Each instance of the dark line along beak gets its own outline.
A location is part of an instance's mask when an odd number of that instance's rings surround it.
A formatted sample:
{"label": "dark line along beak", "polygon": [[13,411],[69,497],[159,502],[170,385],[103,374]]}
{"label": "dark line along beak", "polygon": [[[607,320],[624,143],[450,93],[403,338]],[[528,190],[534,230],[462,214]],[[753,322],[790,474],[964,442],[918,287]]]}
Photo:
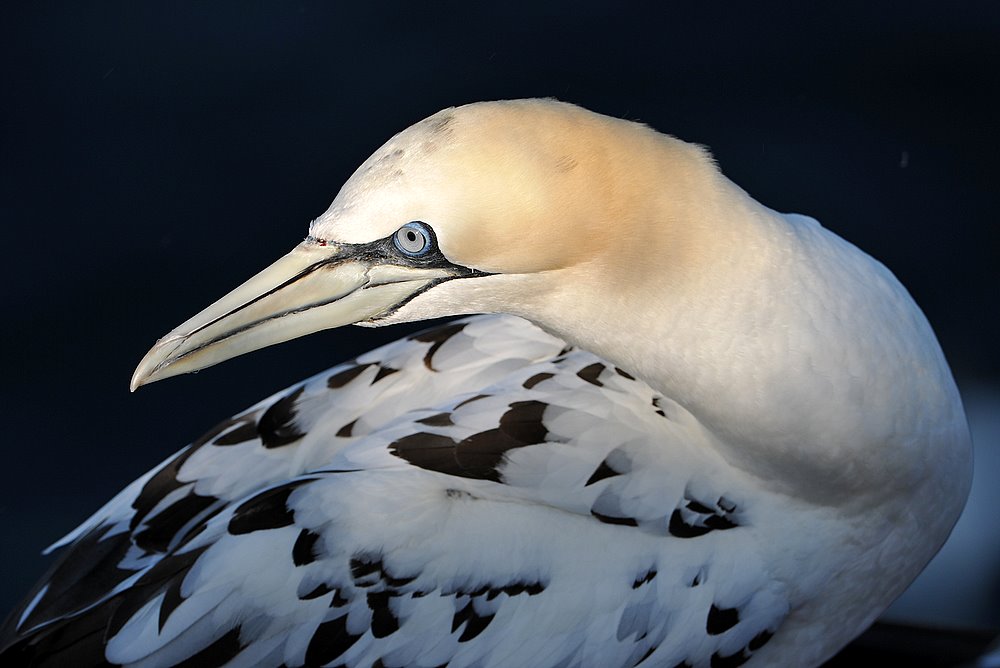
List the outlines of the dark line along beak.
{"label": "dark line along beak", "polygon": [[242,354],[318,331],[370,320],[385,315],[435,283],[458,276],[463,268],[455,266],[409,266],[388,262],[366,251],[368,246],[320,245],[307,240],[273,264],[160,339],[143,358],[132,377],[131,390],[161,379],[206,368]]}

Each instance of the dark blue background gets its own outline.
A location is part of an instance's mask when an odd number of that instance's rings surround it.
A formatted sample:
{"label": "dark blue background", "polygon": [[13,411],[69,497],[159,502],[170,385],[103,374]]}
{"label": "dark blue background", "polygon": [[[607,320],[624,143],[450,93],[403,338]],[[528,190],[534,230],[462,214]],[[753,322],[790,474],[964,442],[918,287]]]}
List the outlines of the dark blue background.
{"label": "dark blue background", "polygon": [[[551,95],[710,146],[724,171],[761,201],[779,210],[807,213],[885,262],[912,291],[934,325],[965,393],[983,397],[988,415],[999,372],[997,299],[998,68],[1000,64],[1000,14],[995,3],[806,3],[474,3],[152,2],[6,2],[0,27],[3,103],[0,107],[0,210],[3,226],[3,464],[0,468],[0,611],[8,609],[44,569],[37,552],[85,518],[119,488],[221,419],[292,382],[400,334],[402,330],[343,329],[265,350],[207,371],[127,393],[131,370],[156,338],[294,246],[357,165],[393,133],[440,108],[485,99]],[[996,609],[973,617],[950,616],[955,623],[1000,625]],[[996,570],[974,587],[1000,599]],[[965,554],[969,562],[996,562],[1000,552]],[[1000,534],[992,521],[982,531]]]}

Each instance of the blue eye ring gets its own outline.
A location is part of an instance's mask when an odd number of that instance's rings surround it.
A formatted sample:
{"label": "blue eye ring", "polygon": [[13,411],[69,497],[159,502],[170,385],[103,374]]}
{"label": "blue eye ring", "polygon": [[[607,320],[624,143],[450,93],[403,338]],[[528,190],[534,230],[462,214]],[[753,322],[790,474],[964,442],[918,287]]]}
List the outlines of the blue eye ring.
{"label": "blue eye ring", "polygon": [[394,233],[392,238],[395,248],[404,255],[411,257],[419,257],[428,253],[433,248],[433,237],[429,226],[421,221],[414,221],[405,224]]}

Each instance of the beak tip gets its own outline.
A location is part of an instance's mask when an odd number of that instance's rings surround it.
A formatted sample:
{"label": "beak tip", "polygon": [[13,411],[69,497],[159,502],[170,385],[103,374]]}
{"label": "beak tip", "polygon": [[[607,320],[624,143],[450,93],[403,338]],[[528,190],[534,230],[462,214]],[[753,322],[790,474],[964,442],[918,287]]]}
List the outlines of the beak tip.
{"label": "beak tip", "polygon": [[164,368],[170,362],[170,352],[176,345],[170,346],[175,340],[169,337],[164,337],[149,350],[139,363],[134,372],[130,382],[130,392],[134,392],[140,387],[160,379]]}
{"label": "beak tip", "polygon": [[141,363],[136,369],[131,379],[129,387],[130,392],[134,393],[141,386],[150,382],[150,376],[149,369],[147,369],[145,364]]}

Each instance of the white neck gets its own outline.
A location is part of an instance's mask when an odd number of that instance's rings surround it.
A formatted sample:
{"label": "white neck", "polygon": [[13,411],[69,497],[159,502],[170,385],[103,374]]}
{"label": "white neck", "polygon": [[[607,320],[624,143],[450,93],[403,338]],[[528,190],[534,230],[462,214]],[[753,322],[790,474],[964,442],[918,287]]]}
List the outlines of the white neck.
{"label": "white neck", "polygon": [[[961,404],[947,366],[924,317],[903,288],[882,265],[804,216],[784,216],[765,208],[725,180],[722,196],[701,205],[701,215],[721,217],[694,230],[700,236],[698,264],[716,271],[683,272],[684,282],[673,281],[660,265],[679,259],[676,253],[659,249],[648,239],[641,241],[644,256],[627,263],[631,278],[601,285],[607,276],[587,265],[564,270],[573,274],[526,307],[522,314],[546,329],[619,365],[687,408],[715,437],[731,462],[797,495],[820,503],[847,490],[882,495],[899,486],[910,486],[927,475],[911,450],[932,447],[934,439],[967,440]],[[955,467],[965,466],[962,448],[956,448]],[[945,424],[952,434],[925,434]],[[610,290],[613,295],[593,300],[593,293]],[[923,337],[909,336],[913,329],[923,330]]]}

